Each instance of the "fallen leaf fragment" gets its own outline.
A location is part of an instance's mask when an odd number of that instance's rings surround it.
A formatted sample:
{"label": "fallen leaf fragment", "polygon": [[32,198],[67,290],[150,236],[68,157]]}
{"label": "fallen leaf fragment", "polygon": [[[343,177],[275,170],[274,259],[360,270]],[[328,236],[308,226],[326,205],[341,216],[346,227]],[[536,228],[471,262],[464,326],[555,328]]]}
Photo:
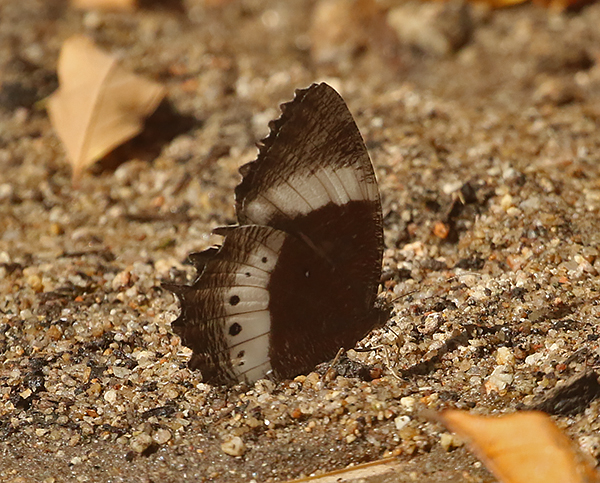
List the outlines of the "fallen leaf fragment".
{"label": "fallen leaf fragment", "polygon": [[362,464],[326,473],[322,475],[290,480],[287,483],[348,483],[360,481],[366,481],[367,478],[384,478],[404,471],[405,461],[404,463],[393,457],[389,457],[376,461]]}
{"label": "fallen leaf fragment", "polygon": [[119,66],[116,58],[98,49],[90,39],[83,36],[77,35],[67,39],[63,44],[58,62],[59,89],[52,94],[48,102],[48,110],[51,122],[63,144],[73,168],[73,183],[77,183],[83,171],[117,146],[138,134],[142,130],[144,118],[155,110],[166,93],[163,86],[134,74]]}
{"label": "fallen leaf fragment", "polygon": [[533,0],[532,4],[533,3],[540,6],[545,7],[552,11],[552,12],[559,13],[569,9],[575,9],[583,7],[585,5],[593,3],[594,0]]}
{"label": "fallen leaf fragment", "polygon": [[486,5],[492,8],[502,8],[511,7],[517,5],[522,4],[527,2],[527,0],[471,0],[472,3]]}
{"label": "fallen leaf fragment", "polygon": [[[560,13],[569,9],[578,9],[595,1],[593,0],[532,0],[532,3],[548,9],[555,13]],[[469,3],[484,5],[494,9],[511,7],[528,2],[528,0],[469,0]],[[447,2],[447,0],[436,0],[442,2]]]}
{"label": "fallen leaf fragment", "polygon": [[599,476],[584,459],[575,453],[567,436],[563,434],[545,413],[534,411],[527,411],[501,416],[484,416],[472,415],[465,411],[447,410],[436,416],[446,427],[461,436],[470,446],[473,451],[499,480],[505,483],[583,483],[600,482]]}
{"label": "fallen leaf fragment", "polygon": [[71,0],[71,4],[74,8],[84,10],[101,10],[124,11],[134,10],[136,6],[136,0]]}

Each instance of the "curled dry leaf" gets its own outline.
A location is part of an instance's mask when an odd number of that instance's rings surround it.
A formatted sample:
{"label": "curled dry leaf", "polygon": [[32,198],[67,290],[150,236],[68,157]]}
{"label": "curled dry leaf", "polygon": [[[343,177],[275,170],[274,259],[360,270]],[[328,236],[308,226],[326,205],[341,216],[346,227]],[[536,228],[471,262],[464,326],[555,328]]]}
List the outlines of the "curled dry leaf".
{"label": "curled dry leaf", "polygon": [[118,66],[116,58],[97,48],[91,40],[86,37],[77,35],[69,38],[64,42],[58,61],[59,89],[49,98],[48,107],[51,123],[64,145],[69,159],[73,167],[73,183],[77,183],[84,169],[91,165],[120,144],[138,134],[142,130],[144,118],[153,112],[166,94],[164,87],[159,84],[136,75]]}
{"label": "curled dry leaf", "polygon": [[75,8],[85,10],[92,10],[96,9],[101,10],[111,10],[115,11],[119,10],[124,11],[136,9],[136,0],[71,0],[71,5]]}
{"label": "curled dry leaf", "polygon": [[503,483],[580,483],[600,481],[597,473],[573,449],[570,441],[545,413],[534,411],[527,411],[501,416],[484,416],[472,415],[465,411],[447,410],[436,416],[445,426],[466,440],[475,454],[483,461],[488,469]]}

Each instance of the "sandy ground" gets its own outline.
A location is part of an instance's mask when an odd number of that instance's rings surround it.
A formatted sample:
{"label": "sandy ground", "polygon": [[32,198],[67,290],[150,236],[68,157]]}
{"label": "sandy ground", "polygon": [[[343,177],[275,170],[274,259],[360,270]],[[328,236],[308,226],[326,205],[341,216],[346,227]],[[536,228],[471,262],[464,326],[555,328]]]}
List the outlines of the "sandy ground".
{"label": "sandy ground", "polygon": [[[426,411],[454,407],[487,414],[540,406],[555,416],[557,424],[594,460],[600,455],[598,411],[599,213],[600,4],[560,15],[529,4],[501,11],[462,5],[388,2],[385,12],[353,7],[350,2],[336,2],[328,16],[316,13],[324,2],[234,1],[208,8],[199,0],[145,4],[129,13],[78,12],[59,1],[1,0],[0,9],[0,482],[104,482],[281,481],[393,456],[400,469],[394,476],[371,477],[370,481],[494,481],[465,449],[440,445],[441,426],[425,417]],[[338,377],[312,373],[292,381],[225,388],[208,386],[185,366],[190,353],[169,328],[180,308],[172,295],[160,288],[162,281],[192,281],[195,271],[183,262],[188,254],[220,241],[209,230],[235,221],[232,191],[240,179],[236,168],[256,157],[255,143],[268,133],[267,122],[279,116],[278,104],[291,99],[295,89],[326,79],[344,96],[369,147],[382,192],[385,222],[384,286],[395,299],[393,319],[360,344],[373,350],[348,354],[356,362],[373,365],[382,377],[363,381],[348,363],[337,368]],[[62,40],[75,33],[85,33],[136,72],[165,84],[169,95],[140,136],[118,149],[84,175],[79,190],[72,189],[68,163],[44,109],[44,99],[57,87],[56,61]]]}

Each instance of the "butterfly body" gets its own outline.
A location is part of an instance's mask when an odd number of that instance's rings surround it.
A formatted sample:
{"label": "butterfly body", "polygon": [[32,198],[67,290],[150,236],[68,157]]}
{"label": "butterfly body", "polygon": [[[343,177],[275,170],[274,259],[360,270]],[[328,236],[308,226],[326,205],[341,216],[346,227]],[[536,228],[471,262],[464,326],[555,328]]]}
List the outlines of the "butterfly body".
{"label": "butterfly body", "polygon": [[372,165],[362,138],[342,98],[327,84],[319,84],[297,92],[294,100],[282,106],[282,116],[271,124],[271,133],[263,142],[257,160],[239,168],[244,178],[236,190],[236,211],[240,225],[215,230],[226,237],[221,248],[208,250],[195,257],[199,276],[193,286],[171,286],[181,300],[182,313],[172,326],[193,351],[190,367],[201,371],[206,382],[228,384],[243,380],[252,381],[267,376],[283,379],[311,370],[316,364],[331,359],[339,349],[352,347],[386,316],[375,306],[383,249],[382,217],[378,189]]}

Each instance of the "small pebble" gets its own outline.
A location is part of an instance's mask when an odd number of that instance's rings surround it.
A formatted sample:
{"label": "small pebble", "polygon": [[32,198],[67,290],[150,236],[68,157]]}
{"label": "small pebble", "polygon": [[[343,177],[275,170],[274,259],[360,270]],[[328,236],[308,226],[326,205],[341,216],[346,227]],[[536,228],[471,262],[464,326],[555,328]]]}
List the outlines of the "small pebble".
{"label": "small pebble", "polygon": [[221,450],[226,454],[233,456],[242,456],[246,450],[246,446],[243,441],[239,436],[235,436],[225,441],[221,444]]}
{"label": "small pebble", "polygon": [[395,426],[397,430],[400,430],[404,428],[410,421],[411,420],[409,416],[403,415],[404,416],[399,416],[394,419]]}
{"label": "small pebble", "polygon": [[132,437],[129,445],[131,449],[137,453],[141,453],[145,451],[153,442],[152,438],[149,434],[141,433],[133,437]]}
{"label": "small pebble", "polygon": [[445,451],[448,452],[463,445],[463,441],[456,435],[452,433],[442,433],[440,436],[440,444]]}
{"label": "small pebble", "polygon": [[153,432],[152,437],[153,441],[160,445],[164,444],[170,440],[171,438],[171,433],[169,430],[162,428],[159,429]]}
{"label": "small pebble", "polygon": [[416,399],[413,397],[403,397],[400,399],[400,403],[406,410],[411,411],[413,410],[416,404]]}
{"label": "small pebble", "polygon": [[513,382],[514,376],[512,371],[512,367],[503,365],[501,365],[496,367],[489,378],[484,385],[487,393],[495,392],[500,393],[506,390],[507,387]]}
{"label": "small pebble", "polygon": [[387,16],[387,21],[402,43],[415,46],[427,53],[438,56],[444,56],[462,47],[468,40],[472,33],[471,7],[467,4],[406,2],[390,10]]}
{"label": "small pebble", "polygon": [[501,365],[515,365],[515,356],[509,348],[505,347],[501,347],[497,349],[496,358],[496,362]]}
{"label": "small pebble", "polygon": [[114,390],[109,390],[105,392],[104,396],[104,400],[110,404],[114,404],[116,402],[117,398],[117,392]]}

